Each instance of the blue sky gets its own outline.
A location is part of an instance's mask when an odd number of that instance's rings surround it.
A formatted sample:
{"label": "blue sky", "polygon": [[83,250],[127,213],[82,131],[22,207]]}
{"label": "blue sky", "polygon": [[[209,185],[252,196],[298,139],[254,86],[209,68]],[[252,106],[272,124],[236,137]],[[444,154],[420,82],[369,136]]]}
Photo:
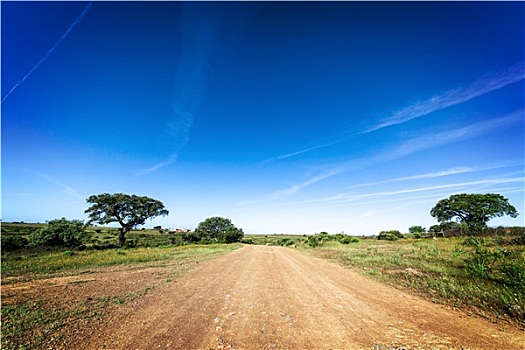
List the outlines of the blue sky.
{"label": "blue sky", "polygon": [[508,217],[491,220],[490,225],[524,225],[524,208],[524,51],[524,2],[219,2],[1,2],[2,28],[2,220],[8,221],[44,222],[56,218],[85,219],[86,198],[93,194],[121,192],[149,196],[162,201],[171,215],[153,220],[146,225],[192,228],[209,216],[225,216],[247,233],[284,233],[305,234],[323,231],[369,236],[383,230],[396,229],[406,232],[411,225],[429,226],[438,223],[428,214],[437,201],[458,193],[501,193],[520,212],[517,220]]}

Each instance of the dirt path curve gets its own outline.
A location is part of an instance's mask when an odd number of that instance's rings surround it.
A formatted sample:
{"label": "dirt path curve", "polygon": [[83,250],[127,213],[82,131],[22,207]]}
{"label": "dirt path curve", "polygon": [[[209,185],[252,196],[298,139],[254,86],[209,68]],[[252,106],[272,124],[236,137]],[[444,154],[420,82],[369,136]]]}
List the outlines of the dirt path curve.
{"label": "dirt path curve", "polygon": [[288,248],[259,246],[246,246],[223,257],[200,264],[174,283],[156,289],[142,298],[132,307],[106,322],[89,343],[77,344],[83,349],[309,349],[525,349],[525,332],[514,329],[501,330],[499,326],[482,319],[470,317],[461,312],[444,308],[398,290],[384,286],[354,272]]}

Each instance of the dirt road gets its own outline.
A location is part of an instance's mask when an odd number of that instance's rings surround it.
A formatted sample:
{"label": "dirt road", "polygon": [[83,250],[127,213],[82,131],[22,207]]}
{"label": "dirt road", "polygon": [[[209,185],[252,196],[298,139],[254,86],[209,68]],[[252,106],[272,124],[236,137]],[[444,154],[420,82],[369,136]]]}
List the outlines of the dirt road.
{"label": "dirt road", "polygon": [[131,307],[124,308],[108,320],[98,329],[91,330],[91,335],[77,343],[78,348],[88,349],[336,349],[525,349],[525,332],[515,329],[502,329],[486,320],[468,316],[460,311],[448,309],[378,283],[351,271],[287,248],[259,246],[246,246],[223,257],[200,264],[174,282],[155,289],[140,299]]}

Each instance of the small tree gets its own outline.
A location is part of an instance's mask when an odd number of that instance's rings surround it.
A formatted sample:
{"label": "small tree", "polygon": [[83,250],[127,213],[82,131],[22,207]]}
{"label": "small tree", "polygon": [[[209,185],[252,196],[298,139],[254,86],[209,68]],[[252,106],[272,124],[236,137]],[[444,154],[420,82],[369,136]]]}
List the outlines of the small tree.
{"label": "small tree", "polygon": [[450,222],[454,219],[459,222],[466,224],[468,230],[475,231],[481,231],[487,227],[487,222],[494,217],[501,217],[505,215],[509,215],[514,218],[518,216],[516,208],[508,203],[508,199],[498,194],[490,194],[463,194],[453,195],[446,199],[440,200],[432,209],[430,213],[434,217],[442,224]]}
{"label": "small tree", "polygon": [[82,220],[68,220],[64,218],[49,221],[46,226],[31,234],[29,238],[29,245],[32,246],[41,246],[39,245],[66,247],[70,248],[79,246],[82,244],[81,239],[85,230],[85,226]]}
{"label": "small tree", "polygon": [[210,241],[230,243],[237,242],[241,241],[244,236],[242,229],[236,228],[232,223],[230,219],[219,217],[211,217],[200,223],[199,224],[195,231],[195,235],[202,241]]}
{"label": "small tree", "polygon": [[129,195],[120,193],[112,194],[105,193],[98,195],[93,195],[88,198],[87,202],[93,204],[84,212],[89,214],[90,219],[88,224],[94,222],[102,224],[108,224],[114,222],[119,223],[121,227],[119,233],[118,247],[124,246],[126,233],[137,226],[145,223],[147,219],[151,219],[161,215],[165,217],[169,213],[160,201],[145,196]]}
{"label": "small tree", "polygon": [[426,228],[421,226],[413,226],[409,227],[409,233],[426,233]]}
{"label": "small tree", "polygon": [[394,241],[400,238],[403,238],[403,236],[401,232],[397,230],[391,230],[389,231],[381,231],[378,236],[378,240],[387,240]]}

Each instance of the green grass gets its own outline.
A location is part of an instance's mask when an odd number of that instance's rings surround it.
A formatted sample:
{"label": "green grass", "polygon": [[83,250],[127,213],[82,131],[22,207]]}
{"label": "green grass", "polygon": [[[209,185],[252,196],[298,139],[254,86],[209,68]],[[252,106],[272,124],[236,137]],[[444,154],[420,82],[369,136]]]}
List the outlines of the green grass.
{"label": "green grass", "polygon": [[[7,298],[2,298],[1,318],[2,322],[1,348],[6,350],[55,348],[66,341],[72,329],[79,330],[102,317],[113,308],[122,306],[130,301],[146,295],[153,286],[145,286],[144,288],[119,294],[83,299],[76,299],[66,304],[46,299],[45,294],[28,298],[23,294],[11,295]],[[238,244],[216,244],[218,245],[168,247],[162,248],[140,248],[102,251],[92,250],[78,252],[64,251],[41,252],[24,255],[20,252],[2,254],[2,285],[41,278],[54,277],[58,272],[62,275],[78,275],[100,267],[137,264],[155,262],[155,266],[168,266],[166,283],[187,272],[189,259],[194,262],[212,259],[242,246]],[[136,265],[140,268],[145,265]]]}
{"label": "green grass", "polygon": [[235,244],[219,244],[217,245],[193,245],[174,247],[142,248],[124,249],[94,250],[76,251],[72,254],[68,251],[56,251],[28,254],[21,252],[6,253],[2,255],[1,267],[2,283],[7,283],[11,280],[35,279],[35,275],[62,272],[74,273],[75,271],[107,266],[135,264],[156,261],[166,261],[200,255],[213,254],[237,249],[241,245]]}
{"label": "green grass", "polygon": [[[502,244],[501,239],[485,238],[482,252],[472,245],[465,245],[462,238],[443,238],[438,240],[428,239],[404,239],[393,241],[366,239],[350,245],[342,245],[337,242],[329,242],[321,247],[307,250],[318,257],[332,260],[341,265],[359,269],[363,273],[382,280],[392,285],[408,288],[437,302],[468,309],[475,313],[491,317],[502,318],[525,325],[525,281],[523,273],[525,266],[525,246]],[[479,263],[485,268],[481,270]]]}
{"label": "green grass", "polygon": [[258,245],[283,246],[299,245],[307,236],[294,235],[290,235],[276,234],[267,235],[247,234],[244,238],[243,243]]}

